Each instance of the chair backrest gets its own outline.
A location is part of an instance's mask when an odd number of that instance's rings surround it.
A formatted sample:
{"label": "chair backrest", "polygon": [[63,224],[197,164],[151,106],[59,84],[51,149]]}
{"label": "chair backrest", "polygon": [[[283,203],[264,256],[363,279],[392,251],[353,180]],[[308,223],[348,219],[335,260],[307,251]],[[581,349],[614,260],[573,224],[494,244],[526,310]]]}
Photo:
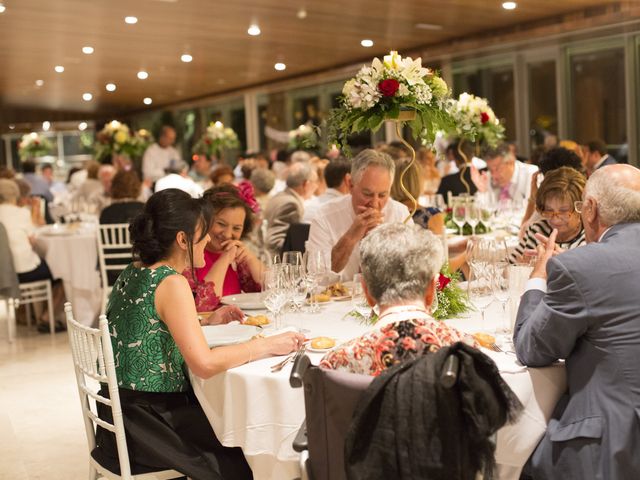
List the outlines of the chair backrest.
{"label": "chair backrest", "polygon": [[51,281],[47,279],[48,280],[43,280],[21,283],[19,287],[20,289],[20,303],[27,304],[43,301],[47,302],[51,300]]}
{"label": "chair backrest", "polygon": [[[76,376],[78,389],[89,449],[91,453],[96,446],[95,429],[97,425],[114,433],[117,447],[121,478],[126,479],[131,478],[131,472],[117,382],[113,352],[106,316],[102,314],[99,319],[99,328],[93,328],[79,324],[73,317],[71,303],[65,303],[65,310],[68,332]],[[97,411],[92,410],[91,400],[111,408],[113,423],[108,422],[98,417]],[[108,388],[109,399],[99,394],[100,384],[106,384]]]}
{"label": "chair backrest", "polygon": [[375,377],[325,369],[314,366],[310,366],[303,375],[303,381],[305,401],[307,435],[309,451],[309,464],[311,472],[311,477],[315,480],[330,480],[346,479],[344,456],[344,447],[346,435],[350,426],[352,415],[361,396]]}
{"label": "chair backrest", "polygon": [[15,268],[14,266],[13,255],[10,249],[8,235],[5,227],[0,221],[0,257],[2,260],[0,263],[0,297],[11,298],[19,298],[19,293],[18,280]]}
{"label": "chair backrest", "polygon": [[298,223],[294,224],[291,224],[287,231],[281,252],[290,251],[299,251],[303,253],[305,252],[305,244],[309,236],[310,224],[304,223]]}
{"label": "chair backrest", "polygon": [[118,224],[103,224],[99,225],[98,236],[98,249],[99,265],[102,283],[104,291],[102,313],[105,313],[106,304],[106,300],[116,279],[119,274],[132,260],[132,247],[130,239],[128,222]]}

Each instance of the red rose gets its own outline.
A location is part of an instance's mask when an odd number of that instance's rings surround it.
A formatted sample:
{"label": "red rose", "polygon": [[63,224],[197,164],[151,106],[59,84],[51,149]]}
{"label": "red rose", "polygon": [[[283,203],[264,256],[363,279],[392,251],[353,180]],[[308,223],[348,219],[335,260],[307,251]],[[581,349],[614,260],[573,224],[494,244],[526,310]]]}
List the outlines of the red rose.
{"label": "red rose", "polygon": [[383,96],[388,97],[394,97],[399,88],[399,82],[394,79],[387,79],[379,82],[378,87],[379,91],[381,92]]}
{"label": "red rose", "polygon": [[439,274],[438,283],[438,290],[442,291],[451,281],[451,279],[447,277],[442,274]]}
{"label": "red rose", "polygon": [[486,112],[482,112],[481,115],[481,123],[484,124],[488,122],[489,120],[489,116]]}

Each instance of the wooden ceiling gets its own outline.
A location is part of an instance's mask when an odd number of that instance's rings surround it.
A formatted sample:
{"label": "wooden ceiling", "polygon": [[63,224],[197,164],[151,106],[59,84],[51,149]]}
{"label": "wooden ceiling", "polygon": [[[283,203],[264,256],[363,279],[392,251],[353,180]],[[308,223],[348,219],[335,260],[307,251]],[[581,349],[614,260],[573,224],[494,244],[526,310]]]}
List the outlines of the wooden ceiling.
{"label": "wooden ceiling", "polygon": [[[615,3],[601,0],[519,0],[516,10],[509,11],[502,9],[501,0],[106,0],[0,0],[7,9],[0,16],[0,106],[75,111],[97,114],[108,111],[128,111],[154,107],[366,60],[393,49],[400,51],[503,28],[599,5]],[[257,23],[262,31],[261,36],[248,36],[247,29],[251,23]],[[375,41],[373,48],[364,48],[359,44],[363,38]],[[137,16],[138,24],[125,24],[124,16]],[[183,53],[193,55],[192,63],[184,63],[179,59]],[[136,76],[139,70],[148,71],[149,78],[141,81]],[[81,53],[83,45],[95,48],[92,56]],[[110,93],[105,90],[106,83],[116,83],[117,91]],[[281,72],[274,69],[275,62],[284,62],[287,68]],[[83,102],[82,93],[92,93],[93,101]],[[150,107],[143,105],[144,96],[154,99]],[[64,73],[54,72],[55,65],[64,65]],[[434,26],[427,29],[415,28],[420,23]],[[36,86],[36,80],[45,81],[42,86]]]}

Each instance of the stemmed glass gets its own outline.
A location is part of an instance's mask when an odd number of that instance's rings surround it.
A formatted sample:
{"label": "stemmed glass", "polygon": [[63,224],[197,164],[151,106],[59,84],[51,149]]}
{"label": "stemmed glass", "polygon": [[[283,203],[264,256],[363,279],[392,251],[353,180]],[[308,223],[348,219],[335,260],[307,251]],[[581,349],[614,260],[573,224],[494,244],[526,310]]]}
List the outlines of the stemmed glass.
{"label": "stemmed glass", "polygon": [[287,302],[289,297],[289,292],[287,288],[286,275],[286,267],[280,264],[272,266],[265,270],[264,279],[264,303],[267,308],[273,315],[275,328],[278,329],[282,327],[281,320],[281,315],[282,309]]}
{"label": "stemmed glass", "polygon": [[364,294],[364,289],[362,285],[362,277],[360,273],[354,274],[351,304],[352,310],[358,313],[364,318],[368,318],[371,312],[371,307],[368,303]]}
{"label": "stemmed glass", "polygon": [[[469,240],[467,244],[467,260],[472,272],[472,277],[483,278],[488,275],[490,268],[494,261],[495,240],[487,238],[478,238],[477,237]],[[490,286],[491,285],[486,285],[488,291]]]}
{"label": "stemmed glass", "polygon": [[327,256],[323,251],[307,251],[303,256],[303,263],[305,271],[305,276],[307,285],[307,289],[310,296],[310,306],[309,311],[313,313],[321,311],[315,297],[316,291],[318,287],[325,279],[330,271]]}
{"label": "stemmed glass", "polygon": [[460,235],[464,235],[463,228],[466,221],[466,199],[458,197],[452,200],[452,219],[454,223],[458,226]]}
{"label": "stemmed glass", "polygon": [[472,227],[472,233],[475,237],[476,232],[476,228],[480,220],[480,214],[478,206],[475,205],[471,199],[466,206],[465,213],[465,218],[466,222]]}
{"label": "stemmed glass", "polygon": [[287,251],[283,252],[282,259],[282,264],[286,264],[301,266],[303,262],[303,257],[302,252],[298,251]]}
{"label": "stemmed glass", "polygon": [[482,330],[486,328],[485,316],[485,312],[489,305],[493,302],[494,298],[491,292],[491,269],[486,268],[484,269],[472,270],[472,275],[469,284],[469,296],[474,306],[480,310],[482,319],[481,326]]}
{"label": "stemmed glass", "polygon": [[509,263],[505,261],[495,262],[493,270],[492,282],[493,296],[501,303],[503,312],[503,323],[500,329],[501,333],[508,333],[510,322],[507,316],[506,306],[510,296],[510,281],[509,277],[510,273]]}

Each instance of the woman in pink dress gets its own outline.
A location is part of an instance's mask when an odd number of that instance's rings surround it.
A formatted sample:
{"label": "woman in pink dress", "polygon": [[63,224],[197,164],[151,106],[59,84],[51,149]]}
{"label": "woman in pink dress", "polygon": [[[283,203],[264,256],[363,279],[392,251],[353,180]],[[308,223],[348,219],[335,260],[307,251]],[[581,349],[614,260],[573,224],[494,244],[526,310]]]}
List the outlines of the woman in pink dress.
{"label": "woman in pink dress", "polygon": [[188,280],[194,293],[197,310],[201,312],[214,310],[219,307],[221,297],[246,292],[257,292],[261,290],[261,279],[264,265],[245,245],[241,239],[249,234],[253,225],[253,216],[258,207],[252,192],[244,186],[240,188],[230,185],[222,185],[206,190],[203,197],[213,211],[213,220],[209,233],[211,240],[206,246],[204,267],[195,269],[195,277],[189,269],[183,273]]}

